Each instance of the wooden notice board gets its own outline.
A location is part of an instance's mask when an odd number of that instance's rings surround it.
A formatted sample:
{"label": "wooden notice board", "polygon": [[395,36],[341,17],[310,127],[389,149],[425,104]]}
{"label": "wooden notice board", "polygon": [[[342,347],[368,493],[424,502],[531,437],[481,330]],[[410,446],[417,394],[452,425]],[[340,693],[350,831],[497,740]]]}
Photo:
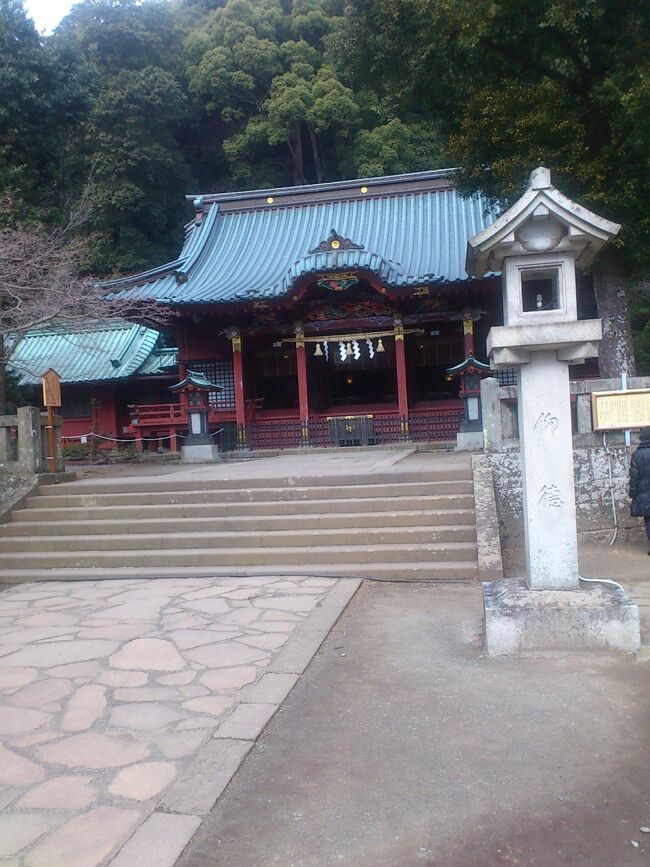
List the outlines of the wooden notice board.
{"label": "wooden notice board", "polygon": [[631,390],[592,392],[592,406],[593,428],[597,431],[607,431],[631,429],[636,429],[650,426],[650,389],[629,389]]}
{"label": "wooden notice board", "polygon": [[57,372],[50,368],[42,375],[43,403],[45,407],[61,407],[62,403],[61,398],[60,376]]}

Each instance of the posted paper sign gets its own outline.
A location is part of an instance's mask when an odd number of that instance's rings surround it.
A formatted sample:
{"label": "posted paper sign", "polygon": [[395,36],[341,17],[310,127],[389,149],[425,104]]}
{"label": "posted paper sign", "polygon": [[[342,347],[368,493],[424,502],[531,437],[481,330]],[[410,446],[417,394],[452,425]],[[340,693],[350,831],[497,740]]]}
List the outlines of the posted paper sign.
{"label": "posted paper sign", "polygon": [[634,429],[650,426],[650,389],[632,389],[624,391],[596,392],[592,393],[592,410],[594,430],[599,431]]}

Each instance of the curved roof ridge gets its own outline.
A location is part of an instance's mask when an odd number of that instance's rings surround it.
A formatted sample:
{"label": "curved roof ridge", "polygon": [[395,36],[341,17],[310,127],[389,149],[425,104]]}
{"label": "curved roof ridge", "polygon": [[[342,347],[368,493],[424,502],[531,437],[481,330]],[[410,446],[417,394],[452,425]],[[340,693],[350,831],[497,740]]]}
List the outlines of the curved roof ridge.
{"label": "curved roof ridge", "polygon": [[[276,281],[270,289],[273,295],[279,295],[288,292],[295,280],[310,273],[321,273],[325,274],[345,268],[357,268],[377,271],[387,282],[391,282],[390,277],[393,273],[402,276],[406,276],[407,272],[400,263],[386,258],[371,250],[339,250],[310,252],[295,259],[283,277]],[[369,267],[373,258],[378,261],[380,267]]]}
{"label": "curved roof ridge", "polygon": [[155,268],[124,277],[100,282],[98,286],[108,289],[121,289],[139,285],[157,280],[169,274],[176,276],[181,274],[186,275],[189,270],[198,260],[214,226],[219,209],[217,204],[213,204],[207,211],[205,216],[199,221],[195,220],[194,225],[186,235],[185,241],[178,258]]}
{"label": "curved roof ridge", "polygon": [[456,167],[428,170],[394,175],[376,176],[310,184],[266,188],[237,191],[229,191],[209,193],[186,194],[185,199],[199,207],[200,203],[229,202],[276,195],[280,196],[284,195],[299,196],[322,192],[350,190],[360,186],[369,185],[373,188],[387,185],[416,183],[430,180],[447,179],[453,183],[453,176],[460,170]]}

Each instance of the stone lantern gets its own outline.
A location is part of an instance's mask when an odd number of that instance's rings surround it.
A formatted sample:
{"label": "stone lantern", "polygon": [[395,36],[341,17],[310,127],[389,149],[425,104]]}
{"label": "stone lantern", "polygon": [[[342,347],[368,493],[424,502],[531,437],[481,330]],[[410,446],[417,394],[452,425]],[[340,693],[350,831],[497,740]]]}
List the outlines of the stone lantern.
{"label": "stone lantern", "polygon": [[447,369],[447,379],[459,378],[460,382],[459,395],[462,399],[464,404],[464,415],[457,438],[457,450],[483,449],[482,417],[480,393],[480,385],[482,378],[489,374],[490,366],[480,361],[470,354],[461,362]]}
{"label": "stone lantern", "polygon": [[486,343],[492,369],[518,368],[518,407],[523,495],[526,579],[506,579],[484,585],[487,644],[490,654],[548,648],[584,648],[603,645],[631,651],[639,646],[638,609],[614,583],[587,583],[579,576],[569,380],[569,366],[597,356],[602,333],[601,320],[577,320],[576,269],[590,266],[604,245],[619,233],[620,226],[593,214],[552,187],[549,170],[541,167],[532,172],[526,192],[510,209],[468,242],[466,271],[475,277],[500,270],[503,276],[504,326],[492,328]]}
{"label": "stone lantern", "polygon": [[190,463],[197,462],[212,462],[220,459],[218,447],[213,441],[209,433],[208,420],[210,407],[209,402],[209,393],[222,390],[221,386],[211,382],[201,373],[190,370],[182,381],[170,387],[170,391],[184,395],[187,415],[189,432],[182,447],[182,461]]}

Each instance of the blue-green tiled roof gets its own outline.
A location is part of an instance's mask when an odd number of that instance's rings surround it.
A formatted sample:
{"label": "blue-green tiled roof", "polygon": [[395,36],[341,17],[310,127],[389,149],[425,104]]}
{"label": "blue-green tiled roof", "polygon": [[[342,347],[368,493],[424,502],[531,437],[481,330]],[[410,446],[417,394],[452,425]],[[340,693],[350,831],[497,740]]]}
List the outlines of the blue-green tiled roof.
{"label": "blue-green tiled roof", "polygon": [[[464,268],[467,240],[492,221],[479,198],[463,199],[453,187],[450,172],[438,171],[312,186],[193,197],[198,221],[190,227],[183,250],[176,260],[145,273],[103,284],[121,297],[153,299],[176,305],[214,303],[275,298],[288,294],[297,279],[310,273],[353,268],[364,269],[376,274],[385,285],[398,288],[437,282],[450,282],[470,280]],[[349,248],[317,250],[332,232],[352,243]]]}
{"label": "blue-green tiled roof", "polygon": [[177,357],[178,350],[175,348],[161,348],[154,351],[137,370],[138,376],[162,375],[174,373],[178,364]]}
{"label": "blue-green tiled roof", "polygon": [[124,321],[115,321],[106,324],[72,330],[56,327],[29,331],[19,342],[11,357],[10,366],[20,377],[23,383],[34,384],[41,382],[41,376],[48,368],[52,368],[60,375],[63,382],[85,382],[120,379],[140,372],[141,367],[148,362],[160,335],[156,330]]}

